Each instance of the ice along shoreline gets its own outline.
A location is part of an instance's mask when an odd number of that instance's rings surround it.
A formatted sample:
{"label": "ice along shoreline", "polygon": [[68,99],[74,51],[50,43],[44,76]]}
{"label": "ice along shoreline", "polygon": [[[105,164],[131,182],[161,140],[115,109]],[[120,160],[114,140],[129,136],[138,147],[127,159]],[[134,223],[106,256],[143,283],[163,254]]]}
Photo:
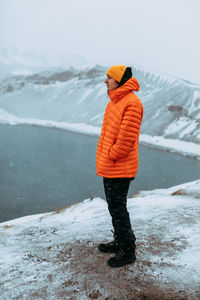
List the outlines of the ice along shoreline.
{"label": "ice along shoreline", "polygon": [[[101,128],[97,126],[90,125],[83,123],[78,123],[60,122],[48,120],[35,119],[25,118],[20,118],[4,111],[5,110],[0,110],[0,124],[5,125],[23,125],[36,126],[56,129],[65,130],[76,133],[92,136],[100,136]],[[171,139],[160,136],[153,136],[145,134],[140,134],[140,144],[145,146],[170,152],[200,160],[200,144],[193,143],[180,140],[176,139]]]}

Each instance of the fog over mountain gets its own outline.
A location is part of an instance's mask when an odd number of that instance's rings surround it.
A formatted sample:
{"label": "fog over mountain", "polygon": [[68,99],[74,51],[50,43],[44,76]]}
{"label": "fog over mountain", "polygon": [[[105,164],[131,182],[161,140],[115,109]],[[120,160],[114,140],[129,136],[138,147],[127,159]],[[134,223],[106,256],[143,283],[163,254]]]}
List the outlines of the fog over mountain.
{"label": "fog over mountain", "polygon": [[0,44],[0,78],[4,78],[6,76],[12,75],[31,74],[45,70],[57,70],[61,67],[66,68],[70,67],[71,65],[79,67],[83,66],[87,64],[86,60],[81,56],[76,55],[67,53],[63,51],[51,51],[51,48],[47,51],[41,50],[34,50],[30,48],[16,47],[10,44]]}

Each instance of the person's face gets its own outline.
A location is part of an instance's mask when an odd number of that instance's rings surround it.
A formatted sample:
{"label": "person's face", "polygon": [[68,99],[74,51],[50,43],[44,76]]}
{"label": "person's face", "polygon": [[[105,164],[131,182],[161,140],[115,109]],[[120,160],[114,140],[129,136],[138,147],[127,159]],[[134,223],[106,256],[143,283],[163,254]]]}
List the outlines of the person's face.
{"label": "person's face", "polygon": [[108,75],[105,81],[105,82],[107,86],[107,91],[108,91],[118,88],[119,85],[117,81],[112,78]]}

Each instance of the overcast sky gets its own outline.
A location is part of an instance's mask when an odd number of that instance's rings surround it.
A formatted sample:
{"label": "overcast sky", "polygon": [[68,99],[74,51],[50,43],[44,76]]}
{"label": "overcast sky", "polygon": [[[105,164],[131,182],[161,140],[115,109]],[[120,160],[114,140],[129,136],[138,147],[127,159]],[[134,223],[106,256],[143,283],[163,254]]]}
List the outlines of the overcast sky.
{"label": "overcast sky", "polygon": [[187,79],[200,84],[200,0],[97,0],[0,0],[0,44],[9,43],[16,46],[41,50],[60,51],[85,57],[89,63],[106,65],[119,64],[135,64]]}

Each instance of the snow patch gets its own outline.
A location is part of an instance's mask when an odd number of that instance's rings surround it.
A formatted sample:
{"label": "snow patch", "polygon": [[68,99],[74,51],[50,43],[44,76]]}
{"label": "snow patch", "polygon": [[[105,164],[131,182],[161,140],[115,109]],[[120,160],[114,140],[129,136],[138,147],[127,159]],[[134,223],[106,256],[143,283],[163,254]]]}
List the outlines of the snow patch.
{"label": "snow patch", "polygon": [[186,156],[192,157],[197,159],[200,160],[200,146],[199,144],[183,141],[176,139],[170,139],[159,136],[150,136],[145,134],[141,134],[143,135],[140,135],[140,140],[141,144],[151,147],[155,147],[156,148],[161,149],[180,154]]}

